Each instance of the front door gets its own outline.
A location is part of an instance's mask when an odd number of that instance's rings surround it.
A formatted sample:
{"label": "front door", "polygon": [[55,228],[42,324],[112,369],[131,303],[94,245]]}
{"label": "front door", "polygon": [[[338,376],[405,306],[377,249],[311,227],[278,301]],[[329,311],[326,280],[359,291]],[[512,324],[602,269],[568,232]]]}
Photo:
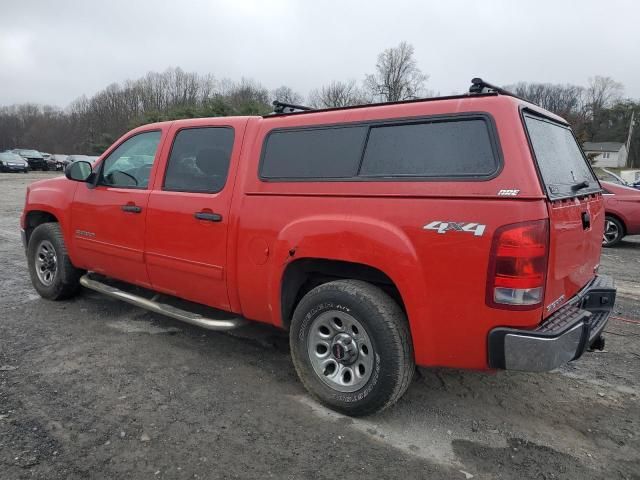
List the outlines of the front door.
{"label": "front door", "polygon": [[[209,120],[207,125],[187,128],[173,127],[169,137],[175,136],[166,165],[164,178],[156,180],[156,187],[151,192],[148,205],[145,254],[150,281],[154,289],[196,302],[226,310],[230,310],[226,284],[226,261],[230,206],[233,189],[233,174],[239,153],[242,133],[234,129],[235,120]],[[234,149],[234,137],[237,145]]]}
{"label": "front door", "polygon": [[77,188],[72,206],[71,221],[78,260],[78,264],[90,270],[125,281],[145,286],[150,285],[144,261],[144,243],[145,221],[149,196],[148,186],[161,137],[161,130],[155,130],[135,134],[123,142],[108,155],[97,168],[97,179],[94,185],[81,185]]}

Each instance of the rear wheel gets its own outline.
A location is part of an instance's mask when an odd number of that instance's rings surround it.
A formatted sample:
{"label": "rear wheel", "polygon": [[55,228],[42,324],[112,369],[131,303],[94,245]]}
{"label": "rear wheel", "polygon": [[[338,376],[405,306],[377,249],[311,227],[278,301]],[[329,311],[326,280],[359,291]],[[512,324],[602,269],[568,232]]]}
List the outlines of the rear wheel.
{"label": "rear wheel", "polygon": [[60,300],[74,295],[79,290],[79,279],[83,271],[74,267],[69,258],[60,228],[59,223],[44,223],[35,228],[30,237],[27,249],[27,257],[30,275],[34,289],[44,298],[52,300]]}
{"label": "rear wheel", "polygon": [[602,245],[605,247],[610,247],[614,246],[620,242],[624,235],[624,227],[620,221],[614,217],[606,215],[605,220],[605,229],[604,229]]}
{"label": "rear wheel", "polygon": [[308,391],[327,406],[343,413],[356,416],[370,414],[384,409],[396,402],[407,389],[415,369],[411,339],[406,317],[398,304],[381,289],[366,282],[354,280],[340,280],[321,285],[312,290],[300,301],[293,315],[290,332],[291,351],[295,369]]}

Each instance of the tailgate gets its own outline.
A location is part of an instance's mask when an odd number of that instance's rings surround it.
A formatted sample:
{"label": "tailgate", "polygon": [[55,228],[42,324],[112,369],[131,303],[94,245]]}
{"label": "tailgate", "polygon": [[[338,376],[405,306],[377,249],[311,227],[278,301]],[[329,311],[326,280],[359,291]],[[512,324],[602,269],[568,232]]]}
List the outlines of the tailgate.
{"label": "tailgate", "polygon": [[545,293],[545,318],[572,297],[594,277],[600,260],[601,245],[604,226],[604,208],[600,185],[589,165],[573,134],[568,126],[532,113],[525,113],[524,118],[528,136],[541,181],[548,197],[549,228],[549,252]]}
{"label": "tailgate", "polygon": [[549,257],[544,302],[545,309],[544,313],[545,317],[561,306],[572,297],[595,276],[599,264],[604,223],[604,207],[601,194],[594,194],[583,197],[550,202],[548,207],[550,227]]}

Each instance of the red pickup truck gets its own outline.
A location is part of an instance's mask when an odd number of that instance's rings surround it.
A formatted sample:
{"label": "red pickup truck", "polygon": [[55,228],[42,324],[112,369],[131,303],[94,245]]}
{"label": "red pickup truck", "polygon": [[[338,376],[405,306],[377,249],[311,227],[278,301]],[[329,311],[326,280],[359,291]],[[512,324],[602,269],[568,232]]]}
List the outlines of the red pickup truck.
{"label": "red pickup truck", "polygon": [[551,370],[582,355],[587,349],[603,347],[602,333],[616,297],[612,279],[598,274],[605,212],[599,184],[565,120],[475,78],[469,95],[314,111],[281,108],[279,113],[266,116],[188,119],[146,125],[125,134],[93,164],[81,160],[70,165],[64,176],[30,184],[21,223],[31,279],[40,296],[57,301],[75,294],[82,285],[151,310],[210,329],[232,329],[251,319],[289,330],[293,363],[305,387],[324,404],[351,415],[364,415],[392,405],[408,387],[416,365],[479,369]]}

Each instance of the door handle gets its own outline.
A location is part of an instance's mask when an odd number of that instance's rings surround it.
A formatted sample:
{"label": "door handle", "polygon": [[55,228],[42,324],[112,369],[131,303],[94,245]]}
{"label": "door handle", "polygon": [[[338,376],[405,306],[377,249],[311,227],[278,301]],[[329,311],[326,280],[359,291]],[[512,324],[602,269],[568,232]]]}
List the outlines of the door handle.
{"label": "door handle", "polygon": [[140,213],[142,210],[142,208],[133,204],[127,204],[121,206],[121,210],[125,212],[136,213]]}
{"label": "door handle", "polygon": [[218,222],[222,221],[222,216],[219,214],[211,212],[202,211],[200,212],[196,212],[194,215],[195,219],[202,220],[214,222]]}
{"label": "door handle", "polygon": [[584,230],[586,230],[590,228],[591,224],[591,218],[589,213],[585,211],[586,212],[582,212],[581,219],[582,217],[582,225]]}

